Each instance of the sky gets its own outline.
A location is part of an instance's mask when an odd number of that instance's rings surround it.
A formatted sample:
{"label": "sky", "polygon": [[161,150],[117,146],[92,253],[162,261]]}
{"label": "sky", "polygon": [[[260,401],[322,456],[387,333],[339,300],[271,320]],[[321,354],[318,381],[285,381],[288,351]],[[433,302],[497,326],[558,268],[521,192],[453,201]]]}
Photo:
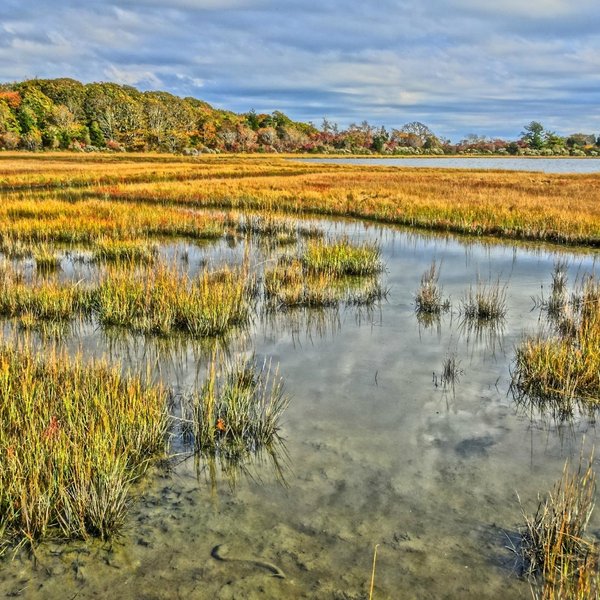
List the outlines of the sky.
{"label": "sky", "polygon": [[344,127],[365,120],[391,129],[418,119],[439,135],[457,141],[470,134],[515,139],[532,119],[563,135],[576,132],[600,134],[600,2],[596,0],[84,0],[0,0],[0,82],[34,78],[72,77],[84,82],[110,81],[200,98],[217,107],[241,112],[281,110],[294,119],[321,124],[324,117]]}

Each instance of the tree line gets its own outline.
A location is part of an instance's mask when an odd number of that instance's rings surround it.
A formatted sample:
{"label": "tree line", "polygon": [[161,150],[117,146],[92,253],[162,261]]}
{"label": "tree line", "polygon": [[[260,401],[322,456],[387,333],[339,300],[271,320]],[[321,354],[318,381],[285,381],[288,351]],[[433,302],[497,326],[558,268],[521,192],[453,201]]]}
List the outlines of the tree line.
{"label": "tree line", "polygon": [[564,137],[545,129],[541,123],[533,121],[527,125],[518,140],[494,139],[471,134],[456,144],[439,136],[424,124],[414,120],[398,128],[375,127],[366,121],[342,129],[325,119],[319,127],[313,124],[294,121],[278,110],[268,114],[251,111],[241,114],[215,108],[203,101],[190,97],[182,98],[163,91],[142,92],[133,87],[111,83],[96,83],[84,84],[72,79],[36,79],[0,85],[0,149],[50,150],[61,149],[85,151],[159,151],[190,154],[205,152],[295,152],[405,155],[432,154],[589,155],[600,156],[600,135],[577,133]]}

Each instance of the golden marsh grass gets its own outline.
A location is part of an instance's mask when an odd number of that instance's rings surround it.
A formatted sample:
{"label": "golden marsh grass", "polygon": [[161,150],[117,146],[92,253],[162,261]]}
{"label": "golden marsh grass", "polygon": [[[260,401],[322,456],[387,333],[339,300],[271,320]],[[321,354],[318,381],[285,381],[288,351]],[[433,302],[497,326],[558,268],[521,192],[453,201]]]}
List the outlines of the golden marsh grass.
{"label": "golden marsh grass", "polygon": [[564,416],[571,415],[576,404],[581,403],[587,406],[597,406],[600,402],[600,284],[596,277],[587,276],[560,317],[554,316],[554,329],[546,336],[539,334],[525,338],[517,349],[513,377],[513,391],[521,402],[530,403],[539,408],[549,408]]}
{"label": "golden marsh grass", "polygon": [[123,522],[128,503],[131,483],[145,471],[151,460],[163,453],[166,431],[165,392],[161,387],[145,385],[139,377],[121,375],[120,371],[103,363],[85,363],[80,356],[71,359],[64,355],[41,353],[25,345],[17,349],[6,346],[8,340],[3,340],[0,349],[0,527],[4,543],[28,541],[32,543],[51,535],[62,537],[112,536]]}
{"label": "golden marsh grass", "polygon": [[[442,231],[574,244],[600,245],[600,174],[570,175],[541,173],[383,167],[366,167],[293,162],[282,158],[247,156],[204,156],[189,160],[154,155],[135,155],[80,158],[66,154],[30,158],[25,155],[5,153],[0,160],[0,172],[5,190],[18,189],[29,181],[37,181],[37,189],[53,189],[51,197],[72,200],[94,197],[130,202],[218,207],[355,217]],[[81,168],[76,184],[66,168],[75,164]],[[26,188],[24,192],[8,194],[12,198],[26,199],[31,190]]]}

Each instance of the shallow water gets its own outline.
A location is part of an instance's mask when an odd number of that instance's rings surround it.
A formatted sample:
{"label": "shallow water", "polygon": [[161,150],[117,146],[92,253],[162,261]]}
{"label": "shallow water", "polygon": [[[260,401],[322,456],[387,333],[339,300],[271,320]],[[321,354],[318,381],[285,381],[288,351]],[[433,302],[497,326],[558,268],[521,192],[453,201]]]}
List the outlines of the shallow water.
{"label": "shallow water", "polygon": [[443,168],[531,171],[549,173],[600,173],[600,158],[556,158],[524,157],[514,158],[495,157],[491,158],[481,157],[452,157],[436,158],[426,157],[404,158],[316,158],[302,159],[302,162],[345,164],[369,166],[383,166]]}
{"label": "shallow water", "polygon": [[[597,267],[595,254],[575,255],[509,245],[485,245],[374,226],[320,223],[331,233],[379,241],[387,267],[388,301],[372,311],[347,309],[337,312],[280,314],[268,319],[257,317],[251,331],[230,341],[230,353],[253,353],[279,363],[291,401],[282,426],[286,447],[280,475],[267,455],[232,480],[218,468],[180,456],[169,469],[158,468],[139,488],[122,537],[111,544],[42,544],[34,561],[22,555],[1,564],[0,595],[17,594],[27,598],[313,598],[356,599],[368,597],[374,544],[379,544],[374,598],[531,598],[528,584],[517,576],[514,555],[507,549],[521,521],[517,491],[527,511],[535,510],[537,493],[549,490],[560,475],[565,459],[579,454],[584,435],[586,447],[596,442],[596,428],[584,418],[559,428],[550,420],[519,413],[508,391],[514,349],[524,332],[536,330],[540,316],[531,297],[548,288],[556,256],[570,259],[570,280]],[[67,343],[90,354],[105,354],[129,367],[153,364],[157,375],[178,391],[190,389],[202,379],[212,349],[180,339],[169,344],[151,338],[107,336],[85,323]],[[508,316],[502,328],[475,333],[461,326],[458,309],[461,298],[478,277],[507,284]],[[454,308],[436,327],[420,325],[414,313],[414,296],[422,274],[435,258],[441,265],[441,283]],[[188,246],[187,266],[193,272],[205,258],[233,260],[244,250],[222,243],[213,248]],[[463,372],[453,391],[438,384],[443,360],[454,352]],[[227,543],[230,557],[253,560],[219,561],[210,555],[213,547]],[[254,560],[273,562],[287,577],[275,578]],[[590,528],[600,532],[600,515],[594,515]],[[176,255],[177,245],[162,250],[169,256]]]}

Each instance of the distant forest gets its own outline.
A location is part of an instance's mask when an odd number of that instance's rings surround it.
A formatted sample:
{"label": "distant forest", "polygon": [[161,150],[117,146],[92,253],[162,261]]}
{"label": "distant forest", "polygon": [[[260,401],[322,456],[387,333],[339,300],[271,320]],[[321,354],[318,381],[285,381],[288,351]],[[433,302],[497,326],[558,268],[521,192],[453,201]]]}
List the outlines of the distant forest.
{"label": "distant forest", "polygon": [[188,154],[230,152],[287,152],[349,154],[383,154],[387,155],[454,154],[553,155],[600,156],[600,136],[578,132],[564,138],[546,129],[541,123],[534,121],[525,126],[518,140],[491,139],[473,134],[456,143],[438,136],[426,125],[416,121],[407,123],[398,129],[371,126],[366,120],[343,129],[324,119],[321,125],[293,121],[282,112],[276,111],[270,114],[257,113],[253,110],[240,114],[215,108],[203,101],[189,97],[183,98],[161,91],[141,92],[133,87],[111,83],[84,84],[72,79],[36,79],[0,85],[0,149],[99,151],[157,151]]}

